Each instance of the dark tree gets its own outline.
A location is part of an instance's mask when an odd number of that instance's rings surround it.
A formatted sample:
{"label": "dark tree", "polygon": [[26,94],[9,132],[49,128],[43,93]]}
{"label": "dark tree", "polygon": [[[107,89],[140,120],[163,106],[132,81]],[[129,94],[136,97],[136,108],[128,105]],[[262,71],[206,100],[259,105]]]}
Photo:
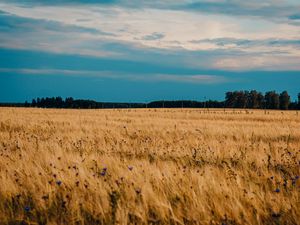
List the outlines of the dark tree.
{"label": "dark tree", "polygon": [[264,107],[264,95],[260,92],[259,91],[257,98],[257,100],[258,108],[261,109]]}
{"label": "dark tree", "polygon": [[225,97],[225,107],[230,108],[234,108],[235,106],[235,102],[236,102],[234,93],[232,92],[226,92]]}
{"label": "dark tree", "polygon": [[41,107],[41,99],[39,98],[38,97],[36,103],[37,105],[35,106],[40,107]]}
{"label": "dark tree", "polygon": [[266,92],[265,97],[265,107],[268,109],[279,109],[279,95],[274,91],[268,91],[270,92]]}
{"label": "dark tree", "polygon": [[62,97],[58,96],[60,97],[56,97],[55,100],[55,107],[58,108],[63,108],[64,101],[63,101]]}
{"label": "dark tree", "polygon": [[283,91],[280,95],[279,97],[280,103],[280,109],[285,110],[287,110],[289,108],[290,102],[290,96],[289,96],[287,91]]}
{"label": "dark tree", "polygon": [[262,93],[255,91],[257,90],[252,90],[248,95],[248,97],[247,108],[251,108],[256,109],[263,108],[263,104],[264,96],[263,97]]}
{"label": "dark tree", "polygon": [[42,99],[41,97],[40,102],[38,106],[39,107],[45,107],[46,103],[46,101],[43,97]]}
{"label": "dark tree", "polygon": [[236,99],[235,106],[237,108],[245,108],[247,104],[247,93],[243,91],[238,91],[234,92],[234,93],[236,97],[234,98]]}
{"label": "dark tree", "polygon": [[33,99],[31,105],[31,107],[36,107],[37,105],[37,103],[35,99]]}
{"label": "dark tree", "polygon": [[69,97],[65,99],[65,107],[68,108],[73,108],[73,103],[74,99],[71,97]]}
{"label": "dark tree", "polygon": [[249,92],[247,91],[236,91],[232,92],[227,92],[225,98],[225,106],[228,108],[244,108],[248,107],[249,96]]}

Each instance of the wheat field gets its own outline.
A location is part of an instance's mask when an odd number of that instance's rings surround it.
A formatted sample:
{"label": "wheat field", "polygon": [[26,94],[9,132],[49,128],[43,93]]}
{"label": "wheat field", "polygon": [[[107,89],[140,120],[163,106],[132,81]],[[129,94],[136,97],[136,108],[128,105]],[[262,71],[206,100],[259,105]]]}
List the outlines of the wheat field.
{"label": "wheat field", "polygon": [[300,115],[294,111],[275,111],[218,109],[147,109],[75,110],[53,109],[0,108],[0,224],[152,224],[300,224]]}

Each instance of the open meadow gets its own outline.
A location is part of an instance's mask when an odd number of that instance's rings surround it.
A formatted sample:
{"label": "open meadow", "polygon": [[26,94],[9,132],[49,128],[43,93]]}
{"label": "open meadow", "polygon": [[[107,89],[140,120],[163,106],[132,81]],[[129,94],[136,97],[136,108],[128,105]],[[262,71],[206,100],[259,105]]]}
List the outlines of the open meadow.
{"label": "open meadow", "polygon": [[140,109],[82,110],[19,108],[0,108],[0,224],[87,224],[263,224],[300,224],[300,115],[295,111],[280,111],[213,109]]}

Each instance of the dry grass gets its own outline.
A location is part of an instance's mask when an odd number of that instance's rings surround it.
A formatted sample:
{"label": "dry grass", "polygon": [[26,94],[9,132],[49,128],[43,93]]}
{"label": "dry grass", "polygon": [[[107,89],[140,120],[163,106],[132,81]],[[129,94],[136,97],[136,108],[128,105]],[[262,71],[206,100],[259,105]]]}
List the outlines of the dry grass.
{"label": "dry grass", "polygon": [[236,224],[300,224],[300,179],[297,179],[300,174],[300,116],[295,112],[265,111],[213,110],[166,109],[114,110],[59,110],[0,108],[0,224]]}

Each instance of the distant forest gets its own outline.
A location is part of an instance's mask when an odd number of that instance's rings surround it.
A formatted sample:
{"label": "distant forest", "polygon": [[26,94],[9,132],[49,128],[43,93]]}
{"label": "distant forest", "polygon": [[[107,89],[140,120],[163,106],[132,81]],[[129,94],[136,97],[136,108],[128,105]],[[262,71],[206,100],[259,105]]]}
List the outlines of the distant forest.
{"label": "distant forest", "polygon": [[275,91],[269,91],[264,94],[254,90],[252,91],[240,91],[226,92],[224,101],[216,101],[212,100],[204,101],[179,100],[173,101],[164,101],[166,100],[155,101],[148,103],[127,103],[105,102],[98,102],[91,100],[74,99],[71,97],[64,99],[61,97],[50,97],[33,99],[31,102],[19,103],[0,103],[0,106],[7,107],[27,107],[50,108],[64,108],[87,109],[116,108],[224,108],[257,109],[270,109],[293,110],[300,109],[300,92],[298,95],[298,100],[293,103],[287,91],[283,91],[282,93],[278,93]]}

